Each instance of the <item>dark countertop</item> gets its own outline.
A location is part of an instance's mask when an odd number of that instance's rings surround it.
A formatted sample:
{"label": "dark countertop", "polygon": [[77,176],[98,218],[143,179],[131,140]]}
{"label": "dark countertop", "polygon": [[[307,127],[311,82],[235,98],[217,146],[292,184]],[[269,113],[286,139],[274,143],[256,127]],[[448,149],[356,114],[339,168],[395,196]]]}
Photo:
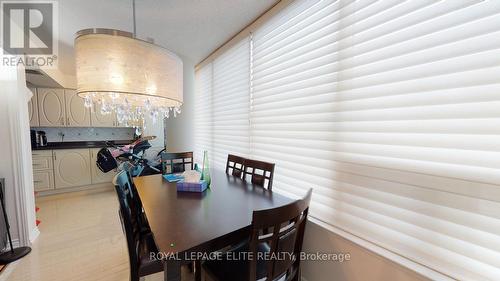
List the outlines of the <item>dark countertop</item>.
{"label": "dark countertop", "polygon": [[[107,146],[105,141],[80,141],[76,142],[49,142],[47,146],[44,146],[32,147],[32,150],[45,150],[66,149],[89,148],[102,148]],[[130,141],[106,141],[108,142],[118,146],[129,144],[133,142],[133,140],[128,140]]]}

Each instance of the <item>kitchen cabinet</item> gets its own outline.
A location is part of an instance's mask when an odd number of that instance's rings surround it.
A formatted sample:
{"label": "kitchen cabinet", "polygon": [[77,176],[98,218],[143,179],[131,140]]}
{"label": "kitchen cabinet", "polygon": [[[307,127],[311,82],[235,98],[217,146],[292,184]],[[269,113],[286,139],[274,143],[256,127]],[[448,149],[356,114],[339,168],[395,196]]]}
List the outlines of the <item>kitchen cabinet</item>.
{"label": "kitchen cabinet", "polygon": [[54,177],[53,170],[48,170],[44,171],[33,171],[34,189],[36,191],[42,191],[53,190],[54,188]]}
{"label": "kitchen cabinet", "polygon": [[113,170],[107,173],[102,173],[97,167],[95,163],[97,157],[97,153],[100,148],[77,148],[73,149],[39,150],[32,151],[33,167],[33,178],[35,191],[40,192],[39,195],[46,195],[83,189],[108,186],[112,186],[112,181],[117,172]]}
{"label": "kitchen cabinet", "polygon": [[97,106],[91,115],[91,123],[92,127],[115,127],[117,123],[116,121],[115,114],[101,114],[101,112],[99,106]]}
{"label": "kitchen cabinet", "polygon": [[91,171],[91,178],[92,184],[105,183],[112,183],[113,178],[116,174],[116,170],[109,171],[108,173],[104,173],[98,168],[96,164],[97,154],[100,149],[101,148],[92,148],[94,149],[90,149]]}
{"label": "kitchen cabinet", "polygon": [[40,125],[39,121],[38,106],[38,100],[37,95],[36,88],[30,88],[30,91],[34,94],[28,103],[28,109],[30,125],[31,127],[35,127]]}
{"label": "kitchen cabinet", "polygon": [[65,126],[66,122],[65,106],[65,102],[64,89],[41,88],[37,88],[38,102],[38,106],[39,120],[40,126],[50,127]]}
{"label": "kitchen cabinet", "polygon": [[91,184],[90,166],[90,155],[88,147],[83,149],[73,149],[55,150],[53,151],[54,163],[54,168],[55,188],[57,189],[80,186],[89,185]]}
{"label": "kitchen cabinet", "polygon": [[43,191],[50,190],[54,189],[55,185],[54,181],[53,164],[53,159],[51,151],[34,151],[32,154],[32,164],[33,170],[34,190],[37,191]]}
{"label": "kitchen cabinet", "polygon": [[65,97],[66,121],[64,125],[72,127],[90,127],[91,121],[90,122],[91,117],[90,110],[84,106],[84,100],[78,96],[75,90],[64,89],[64,93]]}
{"label": "kitchen cabinet", "polygon": [[46,170],[50,169],[51,171],[53,168],[53,164],[52,157],[51,155],[49,156],[43,156],[37,157],[33,156],[32,163],[34,172],[36,169],[37,171],[42,170]]}
{"label": "kitchen cabinet", "polygon": [[110,114],[101,114],[99,106],[93,110],[89,109],[84,106],[84,100],[77,95],[75,90],[69,89],[43,88],[33,88],[34,97],[29,103],[30,126],[35,127],[41,126],[42,127],[127,127],[125,126],[120,126],[117,121],[114,113]]}

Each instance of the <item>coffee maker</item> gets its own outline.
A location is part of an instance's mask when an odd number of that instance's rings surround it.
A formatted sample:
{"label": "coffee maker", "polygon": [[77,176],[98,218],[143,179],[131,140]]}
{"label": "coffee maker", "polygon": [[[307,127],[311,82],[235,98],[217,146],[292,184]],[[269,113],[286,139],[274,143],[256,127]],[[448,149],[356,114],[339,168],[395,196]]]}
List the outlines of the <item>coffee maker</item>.
{"label": "coffee maker", "polygon": [[39,139],[38,144],[40,146],[47,146],[47,140],[46,133],[43,131],[38,131],[38,135]]}
{"label": "coffee maker", "polygon": [[32,148],[33,147],[47,146],[47,140],[46,133],[43,131],[30,130],[30,135]]}

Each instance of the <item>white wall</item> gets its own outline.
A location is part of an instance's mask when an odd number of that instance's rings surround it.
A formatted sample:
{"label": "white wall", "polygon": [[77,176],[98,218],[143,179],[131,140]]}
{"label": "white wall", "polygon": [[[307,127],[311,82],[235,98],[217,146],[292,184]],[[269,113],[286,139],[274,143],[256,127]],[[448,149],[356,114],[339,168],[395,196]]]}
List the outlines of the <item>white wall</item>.
{"label": "white wall", "polygon": [[428,279],[411,270],[410,270],[348,240],[310,221],[309,221],[306,227],[305,241],[303,247],[303,251],[309,253],[342,253],[350,255],[350,260],[341,262],[335,261],[305,261],[302,265],[302,277],[308,281],[329,281],[333,280],[340,281],[346,280],[351,281],[385,281],[390,280],[407,281],[428,280]]}
{"label": "white wall", "polygon": [[12,239],[18,239],[19,237],[17,220],[15,214],[16,213],[14,195],[14,173],[12,164],[12,160],[10,157],[11,140],[9,118],[9,110],[10,103],[7,91],[13,88],[15,81],[7,81],[3,79],[13,79],[10,77],[7,78],[2,76],[1,85],[2,90],[0,96],[0,144],[0,155],[5,158],[0,163],[0,178],[5,178],[5,202],[8,216],[11,226]]}
{"label": "white wall", "polygon": [[24,69],[18,69],[0,66],[0,154],[3,158],[0,162],[0,178],[6,178],[5,195],[5,199],[7,211],[11,226],[12,240],[22,245],[29,245],[31,241],[39,234],[35,224],[35,213],[33,187],[32,166],[28,110],[28,103],[31,93],[26,86]]}
{"label": "white wall", "polygon": [[184,75],[183,79],[184,83],[184,94],[183,98],[184,102],[181,108],[182,112],[177,118],[173,118],[173,116],[166,120],[166,143],[167,151],[172,152],[193,151],[193,138],[194,116],[197,112],[194,112],[194,63],[183,57]]}

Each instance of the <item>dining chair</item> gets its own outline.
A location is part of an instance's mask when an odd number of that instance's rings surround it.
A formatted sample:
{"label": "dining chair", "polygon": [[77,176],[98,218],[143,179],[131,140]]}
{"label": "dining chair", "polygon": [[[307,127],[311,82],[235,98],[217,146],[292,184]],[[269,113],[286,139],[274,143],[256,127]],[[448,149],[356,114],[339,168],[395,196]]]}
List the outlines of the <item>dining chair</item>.
{"label": "dining chair", "polygon": [[122,225],[126,237],[129,257],[130,275],[130,281],[139,281],[141,277],[163,271],[163,264],[161,260],[150,259],[150,253],[156,253],[158,252],[151,232],[143,232],[139,224],[138,220],[134,218],[132,202],[128,193],[130,189],[130,185],[127,186],[126,173],[121,174],[126,176],[117,177],[117,184],[115,187],[118,199],[120,205],[119,212]]}
{"label": "dining chair", "polygon": [[115,178],[114,182],[115,186],[119,187],[122,192],[126,198],[132,213],[132,219],[137,222],[141,230],[141,232],[146,233],[151,232],[149,224],[145,215],[143,211],[142,202],[141,202],[131,176],[129,172],[125,169],[118,173]]}
{"label": "dining chair", "polygon": [[249,159],[245,159],[244,163],[243,174],[243,180],[247,181],[247,178],[250,177],[251,183],[261,186],[266,188],[265,184],[267,179],[267,189],[272,190],[273,179],[274,173],[275,164],[267,162]]}
{"label": "dining chair", "polygon": [[[206,280],[223,281],[231,281],[235,280],[248,281],[264,280],[268,281],[283,280],[299,281],[301,277],[300,264],[300,257],[312,191],[310,188],[305,197],[290,204],[277,208],[253,211],[251,234],[248,244],[223,255],[223,259],[207,261],[202,265]],[[270,233],[266,234],[266,229],[273,229]],[[263,258],[266,257],[280,257],[279,259],[275,258]],[[251,258],[247,253],[251,253]]]}
{"label": "dining chair", "polygon": [[193,152],[182,152],[172,153],[164,152],[161,154],[161,158],[163,169],[163,174],[180,173],[186,171],[186,165],[190,167],[190,170],[193,170],[194,160],[193,156]]}
{"label": "dining chair", "polygon": [[243,173],[244,167],[244,162],[246,159],[242,157],[236,155],[228,154],[226,165],[226,174],[229,174],[241,178]]}

